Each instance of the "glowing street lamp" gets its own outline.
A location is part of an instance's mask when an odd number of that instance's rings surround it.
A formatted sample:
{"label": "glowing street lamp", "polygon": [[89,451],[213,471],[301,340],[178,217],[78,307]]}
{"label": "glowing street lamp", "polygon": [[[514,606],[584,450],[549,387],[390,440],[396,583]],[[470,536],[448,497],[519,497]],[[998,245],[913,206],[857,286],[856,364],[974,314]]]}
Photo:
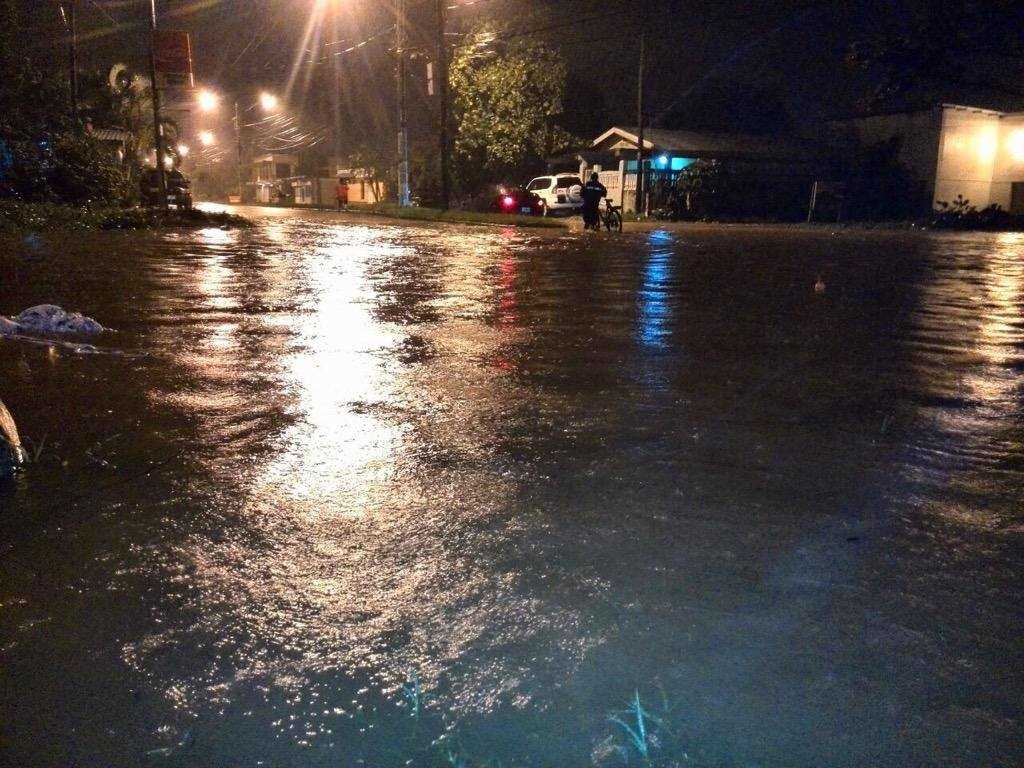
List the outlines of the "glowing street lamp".
{"label": "glowing street lamp", "polygon": [[260,105],[263,110],[267,112],[273,112],[277,110],[279,105],[279,100],[277,96],[268,92],[264,92],[260,94],[259,99]]}
{"label": "glowing street lamp", "polygon": [[198,137],[201,143],[205,147],[213,146],[216,142],[216,137],[211,131],[206,130],[199,132]]}
{"label": "glowing street lamp", "polygon": [[190,149],[187,144],[182,143],[177,144],[177,151],[179,156],[183,158],[189,154]]}
{"label": "glowing street lamp", "polygon": [[197,96],[197,100],[200,110],[204,112],[211,112],[216,110],[219,104],[220,99],[217,94],[207,89],[203,89],[198,92]]}

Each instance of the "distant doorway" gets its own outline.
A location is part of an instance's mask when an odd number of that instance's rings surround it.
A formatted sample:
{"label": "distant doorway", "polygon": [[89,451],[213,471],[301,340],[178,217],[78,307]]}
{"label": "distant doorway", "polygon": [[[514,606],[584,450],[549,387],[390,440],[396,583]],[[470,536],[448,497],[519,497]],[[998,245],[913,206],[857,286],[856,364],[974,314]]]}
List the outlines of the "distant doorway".
{"label": "distant doorway", "polygon": [[1013,182],[1011,185],[1011,190],[1010,213],[1024,215],[1024,182]]}

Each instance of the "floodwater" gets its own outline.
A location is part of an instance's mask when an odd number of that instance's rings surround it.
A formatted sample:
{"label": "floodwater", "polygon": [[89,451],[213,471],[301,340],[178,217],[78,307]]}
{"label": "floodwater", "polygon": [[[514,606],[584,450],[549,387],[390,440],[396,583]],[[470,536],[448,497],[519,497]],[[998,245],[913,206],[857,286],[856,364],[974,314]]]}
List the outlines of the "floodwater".
{"label": "floodwater", "polygon": [[0,490],[0,764],[15,766],[371,766],[449,764],[588,766],[608,736],[628,750],[621,727],[607,719],[637,694],[651,712],[665,714],[650,755],[688,766],[1012,766],[1024,764],[1024,406],[1024,236],[708,227],[616,236],[398,223],[325,214],[253,209],[254,230],[52,236],[5,241],[0,248],[0,314],[47,301],[85,312],[112,329],[90,348],[0,340],[0,391],[38,460]]}

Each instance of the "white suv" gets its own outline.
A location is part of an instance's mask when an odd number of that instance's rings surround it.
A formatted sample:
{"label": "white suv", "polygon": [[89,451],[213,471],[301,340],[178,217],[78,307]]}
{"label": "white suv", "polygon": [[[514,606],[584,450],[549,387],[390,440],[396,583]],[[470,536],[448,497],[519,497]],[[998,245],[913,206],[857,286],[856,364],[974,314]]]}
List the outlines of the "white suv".
{"label": "white suv", "polygon": [[541,198],[544,215],[559,213],[574,213],[582,209],[582,182],[576,174],[566,173],[553,175],[537,177],[530,181],[526,189]]}

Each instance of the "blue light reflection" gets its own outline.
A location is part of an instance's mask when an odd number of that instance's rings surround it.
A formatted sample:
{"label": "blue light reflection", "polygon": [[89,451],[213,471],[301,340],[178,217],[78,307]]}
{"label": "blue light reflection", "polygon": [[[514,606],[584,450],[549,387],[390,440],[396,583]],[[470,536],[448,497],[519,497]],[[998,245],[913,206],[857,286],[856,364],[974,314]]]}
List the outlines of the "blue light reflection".
{"label": "blue light reflection", "polygon": [[641,345],[648,348],[660,349],[668,346],[672,334],[671,323],[673,311],[671,299],[673,275],[673,250],[671,246],[674,240],[671,234],[662,230],[650,232],[648,243],[652,248],[644,269],[642,286],[638,295],[639,310],[638,321],[638,339]]}

